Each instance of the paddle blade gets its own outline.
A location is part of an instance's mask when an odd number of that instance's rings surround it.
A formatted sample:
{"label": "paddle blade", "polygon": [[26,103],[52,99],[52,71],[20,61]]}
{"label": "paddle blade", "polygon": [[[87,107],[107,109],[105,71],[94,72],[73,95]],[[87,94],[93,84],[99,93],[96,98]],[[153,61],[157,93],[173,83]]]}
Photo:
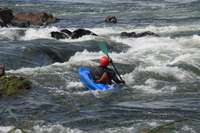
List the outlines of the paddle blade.
{"label": "paddle blade", "polygon": [[104,54],[108,55],[108,50],[106,44],[104,42],[100,42],[99,45],[99,46],[101,50]]}

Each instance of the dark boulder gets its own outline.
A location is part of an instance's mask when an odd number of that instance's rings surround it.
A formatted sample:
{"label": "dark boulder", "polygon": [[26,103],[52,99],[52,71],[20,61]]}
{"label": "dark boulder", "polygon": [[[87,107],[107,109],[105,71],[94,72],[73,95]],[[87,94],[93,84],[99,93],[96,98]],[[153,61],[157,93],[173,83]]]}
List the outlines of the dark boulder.
{"label": "dark boulder", "polygon": [[51,35],[51,37],[58,39],[56,40],[68,38],[76,39],[81,37],[85,35],[91,35],[98,36],[98,35],[94,33],[89,30],[82,29],[78,29],[72,32],[66,29],[61,30],[60,32],[56,31],[54,31],[50,33]]}
{"label": "dark boulder", "polygon": [[81,37],[85,35],[90,35],[99,36],[89,30],[82,29],[78,29],[74,31],[73,31],[71,35],[72,40],[73,39],[76,39]]}
{"label": "dark boulder", "polygon": [[150,31],[146,31],[144,32],[136,34],[135,32],[126,33],[128,32],[121,32],[121,36],[124,37],[134,37],[135,38],[147,36],[159,36],[159,35],[154,33]]}
{"label": "dark boulder", "polygon": [[0,27],[7,27],[7,25],[1,18],[0,21]]}
{"label": "dark boulder", "polygon": [[107,16],[107,19],[106,17],[105,22],[113,23],[117,23],[117,20],[115,16]]}
{"label": "dark boulder", "polygon": [[71,36],[72,32],[67,29],[62,29],[61,32],[64,33],[69,34],[67,35]]}
{"label": "dark boulder", "polygon": [[70,37],[70,36],[62,32],[52,31],[54,32],[49,33],[52,35],[50,36],[58,40],[61,39],[71,38]]}
{"label": "dark boulder", "polygon": [[8,25],[14,17],[11,9],[5,8],[1,9],[0,10],[0,27],[7,27],[7,23]]}
{"label": "dark boulder", "polygon": [[149,36],[159,36],[159,35],[154,33],[150,31],[145,31],[147,32],[143,32],[136,35],[136,37],[140,37]]}
{"label": "dark boulder", "polygon": [[136,33],[134,32],[129,33],[125,32],[121,32],[121,36],[124,37],[135,37],[136,35]]}

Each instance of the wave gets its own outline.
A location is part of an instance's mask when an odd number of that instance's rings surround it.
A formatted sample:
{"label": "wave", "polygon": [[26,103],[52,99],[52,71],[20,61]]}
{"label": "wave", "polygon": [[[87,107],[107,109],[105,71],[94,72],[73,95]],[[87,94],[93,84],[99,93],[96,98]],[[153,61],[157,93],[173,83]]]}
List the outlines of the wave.
{"label": "wave", "polygon": [[[176,33],[179,34],[177,37],[198,35],[200,34],[199,24],[192,24],[190,25],[179,25],[159,26],[155,26],[151,25],[146,27],[137,27],[128,25],[126,26],[109,27],[97,28],[86,28],[84,29],[90,30],[95,33],[101,37],[107,37],[114,36],[119,37],[121,32],[132,32],[141,33],[147,31],[151,31],[162,36],[167,37],[173,37]],[[1,28],[0,30],[1,40],[7,38],[12,40],[17,39],[22,40],[26,40],[45,39],[53,39],[50,34],[50,32],[55,31],[59,31],[64,28],[62,28],[53,26],[49,27],[33,28],[7,28]],[[91,36],[89,38],[85,36],[84,37],[77,39],[64,39],[65,42],[74,42],[78,41],[78,42],[86,40],[86,41],[95,39],[95,37]],[[71,27],[66,29],[73,31],[77,29],[79,29],[75,27]]]}
{"label": "wave", "polygon": [[[47,46],[51,51],[56,50],[57,55],[60,55],[62,59],[65,58],[64,62],[58,63],[47,63],[47,65],[43,65],[30,67],[25,67],[15,70],[9,70],[5,73],[10,73],[21,74],[31,78],[38,84],[40,84],[50,88],[51,91],[55,91],[58,93],[62,93],[59,91],[60,87],[62,92],[66,89],[71,90],[77,88],[79,93],[83,87],[79,82],[78,77],[78,70],[80,67],[91,68],[97,66],[101,56],[106,56],[99,50],[98,43],[101,41],[105,41],[109,49],[109,55],[112,59],[120,72],[122,78],[129,84],[131,89],[143,90],[146,92],[151,93],[167,91],[168,92],[175,91],[179,88],[167,84],[172,81],[177,83],[182,82],[186,82],[189,84],[200,79],[200,61],[198,57],[200,56],[200,48],[198,44],[200,43],[199,28],[199,24],[192,24],[187,27],[183,25],[155,26],[151,25],[146,27],[124,26],[126,27],[121,26],[97,28],[85,28],[99,35],[100,36],[84,36],[78,39],[66,39],[56,40],[50,36],[50,31],[60,31],[62,28],[54,26],[50,27],[32,28],[18,29],[20,28],[2,28],[0,30],[4,32],[4,36],[8,36],[12,38],[17,36],[17,40],[21,41],[44,40],[45,45],[38,46],[38,44],[31,44],[22,46],[24,51],[27,51],[31,46],[33,54],[38,49],[45,49]],[[161,36],[159,37],[154,37],[148,36],[140,38],[131,38],[121,37],[120,33],[125,31],[129,33],[133,31],[137,33],[148,31],[152,31]],[[52,86],[52,82],[56,82],[62,84],[57,87]],[[171,38],[170,34],[178,33],[181,35],[172,37]],[[55,76],[57,81],[52,81],[51,76]],[[72,52],[70,55],[60,54],[61,52],[66,53]],[[76,29],[75,27],[67,28],[72,31]],[[44,50],[39,50],[45,54],[49,54]],[[167,86],[162,86],[163,82],[165,82]],[[44,76],[44,81],[39,79]],[[184,32],[189,34],[185,36]],[[45,60],[46,58],[40,59]],[[63,49],[67,50],[62,51]],[[152,82],[152,84],[148,83]]]}
{"label": "wave", "polygon": [[[61,125],[57,124],[59,125],[50,125],[44,126],[46,125],[40,126],[38,125],[34,126],[32,130],[24,129],[23,131],[27,132],[28,133],[28,132],[32,133],[30,132],[45,133],[43,132],[56,133],[54,132],[59,133],[63,133],[61,132],[70,133],[74,132],[79,133],[83,133],[85,132],[78,129],[74,129],[66,128]],[[6,133],[15,128],[14,126],[0,126],[0,132],[2,133]],[[17,129],[12,133],[21,133],[23,132],[19,129]]]}

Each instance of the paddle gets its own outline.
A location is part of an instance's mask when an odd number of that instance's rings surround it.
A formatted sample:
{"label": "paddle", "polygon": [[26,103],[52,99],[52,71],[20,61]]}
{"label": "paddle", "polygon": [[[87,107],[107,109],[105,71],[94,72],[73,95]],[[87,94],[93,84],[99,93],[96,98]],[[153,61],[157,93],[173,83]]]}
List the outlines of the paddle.
{"label": "paddle", "polygon": [[[103,53],[107,55],[107,57],[111,59],[108,54],[108,50],[106,44],[104,42],[100,42],[99,45],[100,48]],[[119,74],[115,66],[114,65],[112,61],[111,63],[116,72],[120,78],[122,80],[123,80]]]}

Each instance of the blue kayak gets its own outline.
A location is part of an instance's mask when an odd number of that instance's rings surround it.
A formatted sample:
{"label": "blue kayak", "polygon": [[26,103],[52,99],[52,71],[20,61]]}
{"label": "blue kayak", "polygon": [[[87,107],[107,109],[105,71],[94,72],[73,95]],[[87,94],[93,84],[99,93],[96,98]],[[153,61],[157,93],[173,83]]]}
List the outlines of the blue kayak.
{"label": "blue kayak", "polygon": [[107,84],[107,85],[97,83],[93,81],[92,80],[91,75],[90,77],[90,72],[91,70],[87,68],[80,68],[79,71],[80,80],[84,86],[91,90],[101,90],[116,89],[120,89],[113,84],[111,85]]}

